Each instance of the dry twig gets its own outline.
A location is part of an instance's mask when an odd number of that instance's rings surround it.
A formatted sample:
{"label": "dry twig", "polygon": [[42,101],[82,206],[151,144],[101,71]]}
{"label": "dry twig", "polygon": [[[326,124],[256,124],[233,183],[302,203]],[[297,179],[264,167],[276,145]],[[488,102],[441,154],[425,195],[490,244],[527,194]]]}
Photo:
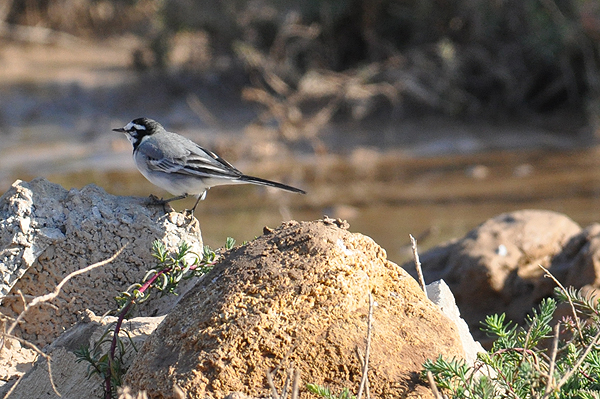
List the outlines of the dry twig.
{"label": "dry twig", "polygon": [[272,399],[280,399],[279,394],[278,396],[277,390],[274,384],[272,376],[270,371],[267,371],[266,373],[267,379],[269,386],[270,386]]}
{"label": "dry twig", "polygon": [[[51,357],[43,352],[34,344],[13,335],[12,333],[16,327],[23,319],[28,311],[34,307],[55,299],[60,293],[63,286],[71,279],[76,276],[87,272],[95,268],[108,264],[118,257],[128,244],[126,244],[108,259],[98,262],[73,272],[64,277],[55,288],[53,292],[40,296],[36,297],[28,304],[23,294],[19,291],[18,293],[22,300],[24,308],[6,331],[2,335],[0,339],[0,350],[4,347],[6,338],[14,339],[31,348],[37,353],[45,358],[47,362],[48,371],[50,384],[57,396],[61,397],[53,380],[51,365]],[[7,398],[13,393],[23,376],[21,376],[4,397]]]}
{"label": "dry twig", "polygon": [[443,399],[443,398],[438,389],[435,383],[433,375],[431,372],[432,371],[427,371],[427,375],[428,381],[430,385],[431,390],[436,399]]}
{"label": "dry twig", "polygon": [[222,124],[220,122],[208,108],[204,104],[197,95],[193,94],[189,94],[186,98],[186,102],[190,109],[203,121],[210,125],[214,128],[222,128]]}
{"label": "dry twig", "polygon": [[[56,287],[53,292],[35,298],[28,304],[24,302],[24,309],[15,320],[6,332],[6,335],[10,335],[26,314],[31,308],[37,306],[42,303],[50,301],[54,299],[59,295],[62,288],[69,280],[81,274],[87,273],[89,271],[98,267],[106,265],[116,259],[127,246],[126,244],[108,259],[98,262],[81,269],[72,272],[65,277]],[[4,346],[2,341],[0,347]]]}
{"label": "dry twig", "polygon": [[291,382],[294,371],[293,367],[287,370],[287,373],[286,378],[284,384],[284,385],[281,396],[282,399],[286,399],[289,387],[290,382]]}
{"label": "dry twig", "polygon": [[598,341],[600,337],[600,330],[594,337],[584,352],[580,357],[577,362],[569,372],[565,374],[557,384],[555,388],[556,390],[560,389],[573,374],[579,370],[583,362],[587,356],[591,351]]}
{"label": "dry twig", "polygon": [[294,378],[292,388],[292,394],[291,399],[298,399],[299,397],[300,377],[300,370],[296,369],[294,374]]}
{"label": "dry twig", "polygon": [[369,292],[369,311],[368,318],[367,341],[365,355],[363,371],[362,377],[359,389],[357,396],[357,399],[361,399],[364,390],[367,382],[368,374],[368,368],[370,352],[371,341],[372,333],[372,328],[373,310],[374,304],[373,297],[371,292]]}
{"label": "dry twig", "polygon": [[558,349],[558,343],[560,331],[560,323],[557,323],[554,327],[554,334],[550,359],[549,366],[548,379],[544,394],[543,399],[547,398],[550,396],[552,389],[552,385],[554,380],[554,376],[553,376],[556,364],[556,357]]}
{"label": "dry twig", "polygon": [[417,247],[417,241],[412,234],[408,234],[411,240],[411,244],[415,266],[418,274],[419,282],[423,291],[427,296],[427,293],[424,279],[423,275]]}
{"label": "dry twig", "polygon": [[573,313],[574,319],[576,323],[578,332],[581,340],[583,340],[583,334],[579,319],[574,305],[567,291],[563,285],[554,277],[550,271],[540,264],[537,265],[545,272],[544,276],[549,277],[554,281],[563,293],[568,300]]}
{"label": "dry twig", "polygon": [[[364,370],[365,364],[365,359],[362,351],[357,345],[356,349],[356,353],[361,365],[362,366]],[[370,397],[370,390],[369,381],[367,378],[365,389],[365,391],[367,399],[371,398]]]}

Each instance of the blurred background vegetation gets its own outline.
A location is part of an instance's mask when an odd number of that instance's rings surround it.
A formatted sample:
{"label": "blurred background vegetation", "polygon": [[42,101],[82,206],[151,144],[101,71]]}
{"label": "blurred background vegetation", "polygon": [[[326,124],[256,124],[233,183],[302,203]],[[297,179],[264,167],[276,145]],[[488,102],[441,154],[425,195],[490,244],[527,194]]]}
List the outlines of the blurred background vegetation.
{"label": "blurred background vegetation", "polygon": [[167,74],[195,74],[218,81],[240,92],[244,99],[257,103],[263,111],[254,123],[274,127],[285,139],[307,138],[318,146],[317,134],[324,125],[336,118],[350,118],[360,121],[375,117],[407,118],[435,113],[463,119],[475,118],[524,120],[568,132],[574,127],[589,126],[596,130],[600,124],[600,2],[596,0],[306,0],[301,2],[281,0],[4,0],[0,10],[3,36],[18,35],[34,38],[59,33],[94,39],[134,34],[143,43],[131,53],[131,66],[140,71],[161,71]]}

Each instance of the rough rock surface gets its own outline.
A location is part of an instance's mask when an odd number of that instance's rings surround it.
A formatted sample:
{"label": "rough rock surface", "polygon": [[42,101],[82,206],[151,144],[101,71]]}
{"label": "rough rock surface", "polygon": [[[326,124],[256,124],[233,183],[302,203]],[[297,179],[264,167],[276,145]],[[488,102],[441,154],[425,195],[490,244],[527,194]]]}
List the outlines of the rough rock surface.
{"label": "rough rock surface", "polygon": [[[23,309],[21,301],[17,295],[4,296],[8,293],[16,294],[20,290],[28,298],[48,293],[69,273],[91,264],[108,258],[124,245],[129,244],[118,258],[109,264],[76,277],[66,284],[58,298],[52,302],[55,307],[45,305],[31,310],[18,331],[22,337],[38,345],[48,344],[77,321],[79,312],[88,309],[100,315],[116,307],[114,297],[133,283],[141,280],[148,269],[157,264],[151,254],[152,242],[157,239],[162,240],[169,249],[176,249],[182,240],[188,242],[197,253],[201,253],[202,243],[198,222],[175,212],[167,213],[159,206],[146,206],[147,199],[142,198],[113,196],[94,185],[68,190],[40,178],[29,182],[17,181],[0,199],[0,312],[12,316]],[[158,300],[145,304],[144,315],[154,315],[169,308]]]}
{"label": "rough rock surface", "polygon": [[600,287],[600,224],[596,223],[587,227],[570,239],[559,255],[552,260],[551,271],[565,286],[573,286],[578,288],[582,288],[586,291],[590,292]]}
{"label": "rough rock surface", "polygon": [[[94,343],[99,341],[108,327],[116,321],[116,317],[101,318],[88,311],[85,321],[79,322],[46,348],[46,352],[51,358],[51,366],[53,381],[62,398],[103,398],[103,382],[97,374],[87,378],[89,362],[78,362],[74,352],[84,345],[93,347]],[[47,361],[42,357],[29,372],[19,382],[9,398],[36,398],[59,399],[50,382]],[[165,316],[160,317],[141,317],[128,320],[123,323],[123,329],[127,331],[130,340],[123,334],[122,341],[127,352],[123,358],[125,364],[129,365],[135,352],[131,349],[131,341],[139,348]],[[4,397],[5,393],[11,388],[13,384],[8,384],[0,388],[0,397]],[[111,343],[107,342],[103,346],[103,351],[107,352]]]}
{"label": "rough rock surface", "polygon": [[18,378],[29,371],[38,357],[38,354],[32,349],[26,346],[23,346],[17,339],[7,338],[4,343],[4,345],[0,350],[0,397],[4,397],[3,385],[8,381]]}
{"label": "rough rock surface", "polygon": [[[442,354],[447,357],[462,356],[462,348],[456,328],[425,296],[414,279],[386,258],[385,251],[368,237],[348,232],[341,221],[328,220],[313,222],[288,222],[274,230],[265,229],[265,234],[245,245],[234,249],[223,257],[209,274],[188,292],[143,346],[126,376],[125,382],[134,388],[147,390],[151,398],[172,398],[174,381],[186,392],[187,397],[202,398],[209,397],[222,398],[234,390],[253,396],[268,396],[267,371],[273,370],[275,384],[281,389],[285,372],[292,367],[300,370],[303,384],[308,382],[329,386],[336,391],[345,386],[356,394],[362,369],[356,354],[357,348],[365,352],[369,303],[368,294],[372,291],[375,302],[369,371],[371,397],[432,397],[429,389],[417,383],[417,374],[424,360]],[[301,397],[312,397],[302,389]]]}
{"label": "rough rock surface", "polygon": [[[477,339],[485,339],[480,330],[480,322],[488,315],[505,312],[508,318],[521,323],[527,313],[544,298],[551,296],[555,285],[552,280],[544,277],[544,273],[538,265],[546,267],[565,284],[580,287],[590,284],[597,284],[600,280],[600,263],[598,250],[600,246],[600,226],[594,226],[582,231],[579,225],[566,216],[555,212],[538,210],[524,210],[503,214],[488,220],[470,232],[463,238],[421,254],[421,259],[425,281],[433,281],[443,279],[451,288],[463,316],[468,323],[472,334]],[[414,264],[408,263],[402,266],[413,274]]]}
{"label": "rough rock surface", "polygon": [[427,297],[440,308],[444,315],[448,317],[456,326],[461,338],[461,342],[464,352],[464,357],[468,364],[473,365],[477,359],[477,353],[486,351],[479,342],[474,340],[464,319],[461,318],[459,308],[457,307],[455,299],[448,285],[442,279],[426,285]]}

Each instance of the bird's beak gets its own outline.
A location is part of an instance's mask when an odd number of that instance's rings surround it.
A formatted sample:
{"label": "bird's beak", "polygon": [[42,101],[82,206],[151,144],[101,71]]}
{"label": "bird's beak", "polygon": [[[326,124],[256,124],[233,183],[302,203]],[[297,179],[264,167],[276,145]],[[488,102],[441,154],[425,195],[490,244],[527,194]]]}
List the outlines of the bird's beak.
{"label": "bird's beak", "polygon": [[125,133],[127,131],[123,128],[115,128],[111,130],[117,132]]}

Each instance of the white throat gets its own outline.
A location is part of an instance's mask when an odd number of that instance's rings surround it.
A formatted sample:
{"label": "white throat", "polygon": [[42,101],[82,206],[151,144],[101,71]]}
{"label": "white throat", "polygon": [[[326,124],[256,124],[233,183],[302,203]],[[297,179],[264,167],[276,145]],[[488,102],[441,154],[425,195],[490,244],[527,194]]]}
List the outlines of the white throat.
{"label": "white throat", "polygon": [[131,144],[135,146],[135,145],[138,141],[137,137],[134,137],[131,133],[127,132],[126,131],[125,135],[127,139],[128,139]]}

